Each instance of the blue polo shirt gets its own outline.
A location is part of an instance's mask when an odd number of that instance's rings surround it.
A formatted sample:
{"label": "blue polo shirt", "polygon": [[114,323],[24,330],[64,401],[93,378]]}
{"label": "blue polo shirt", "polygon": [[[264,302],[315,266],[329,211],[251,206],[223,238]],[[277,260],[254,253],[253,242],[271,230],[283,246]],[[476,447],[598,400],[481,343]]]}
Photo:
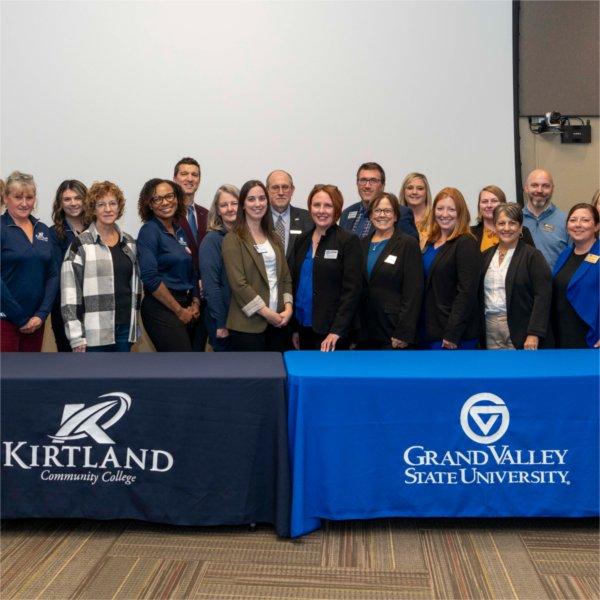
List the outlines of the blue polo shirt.
{"label": "blue polo shirt", "polygon": [[29,217],[34,227],[32,243],[25,233],[14,221],[7,211],[0,218],[1,259],[0,264],[1,283],[0,306],[0,318],[4,318],[19,327],[25,325],[31,317],[36,316],[43,320],[48,316],[57,293],[59,284],[58,272],[54,258],[53,248],[50,238],[49,228],[37,219]]}
{"label": "blue polo shirt", "polygon": [[552,270],[558,257],[568,244],[569,240],[566,228],[566,216],[564,212],[556,207],[554,204],[550,203],[548,207],[537,217],[529,210],[526,205],[523,209],[523,225],[527,227],[531,233],[536,247],[541,251]]}
{"label": "blue polo shirt", "polygon": [[197,293],[196,283],[194,278],[192,257],[186,241],[184,231],[179,227],[175,227],[175,236],[171,235],[160,221],[154,217],[141,227],[137,241],[137,252],[141,277],[145,291],[150,294],[157,289],[162,281],[169,289],[177,291],[186,291],[191,290]]}

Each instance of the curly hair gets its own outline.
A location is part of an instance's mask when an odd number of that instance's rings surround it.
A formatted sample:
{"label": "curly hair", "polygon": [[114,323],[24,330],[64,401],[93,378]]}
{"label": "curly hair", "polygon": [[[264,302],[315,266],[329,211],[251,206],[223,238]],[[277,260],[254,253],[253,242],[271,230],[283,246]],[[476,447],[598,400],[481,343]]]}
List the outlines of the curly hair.
{"label": "curly hair", "polygon": [[125,207],[125,198],[123,193],[117,185],[109,181],[94,182],[89,189],[84,202],[84,219],[88,224],[96,221],[95,211],[97,202],[111,193],[118,203],[118,208],[117,221],[123,215]]}
{"label": "curly hair", "polygon": [[[65,191],[75,191],[82,199],[83,204],[88,192],[87,188],[80,180],[64,180],[59,186],[56,192],[52,208],[52,218],[58,238],[63,240],[65,237],[65,231],[64,227],[65,219],[65,214],[62,205],[62,196]],[[84,228],[89,225],[85,218],[85,209],[82,216]]]}
{"label": "curly hair", "polygon": [[185,196],[181,187],[176,183],[170,180],[159,178],[152,178],[145,183],[140,192],[138,203],[138,213],[143,223],[148,222],[154,215],[152,208],[151,203],[156,191],[157,186],[163,183],[167,184],[172,188],[177,200],[177,207],[173,219],[178,220],[185,218],[187,214],[187,208],[185,202]]}

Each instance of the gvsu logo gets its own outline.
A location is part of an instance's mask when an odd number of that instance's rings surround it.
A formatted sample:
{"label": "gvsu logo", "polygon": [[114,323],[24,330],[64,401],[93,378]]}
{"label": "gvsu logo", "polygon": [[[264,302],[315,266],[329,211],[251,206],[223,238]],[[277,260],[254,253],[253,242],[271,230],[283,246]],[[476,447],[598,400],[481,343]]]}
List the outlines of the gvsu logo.
{"label": "gvsu logo", "polygon": [[[115,444],[114,440],[105,431],[122,418],[125,413],[130,409],[132,400],[130,396],[122,392],[114,392],[99,396],[99,399],[106,398],[112,398],[87,407],[83,404],[65,404],[63,411],[61,425],[56,434],[47,436],[57,444],[89,437],[100,444]],[[108,415],[107,420],[101,420]]]}
{"label": "gvsu logo", "polygon": [[[491,393],[479,393],[470,397],[463,405],[460,415],[460,424],[465,434],[472,440],[481,444],[492,444],[501,438],[507,431],[510,419],[509,411],[503,400],[499,397]],[[473,430],[473,426],[477,427],[477,432]]]}

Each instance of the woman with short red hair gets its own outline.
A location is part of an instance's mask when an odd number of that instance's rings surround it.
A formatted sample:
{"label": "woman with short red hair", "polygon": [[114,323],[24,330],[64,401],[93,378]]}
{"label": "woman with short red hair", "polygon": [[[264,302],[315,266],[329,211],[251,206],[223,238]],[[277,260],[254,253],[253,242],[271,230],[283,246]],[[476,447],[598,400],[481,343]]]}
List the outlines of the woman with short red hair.
{"label": "woman with short red hair", "polygon": [[348,348],[350,333],[354,326],[362,289],[362,250],[359,237],[340,228],[336,223],[341,214],[343,203],[342,194],[336,186],[319,184],[314,187],[308,196],[308,209],[316,227],[297,238],[290,262],[296,299],[293,329],[293,341],[295,349],[314,349],[325,351]]}

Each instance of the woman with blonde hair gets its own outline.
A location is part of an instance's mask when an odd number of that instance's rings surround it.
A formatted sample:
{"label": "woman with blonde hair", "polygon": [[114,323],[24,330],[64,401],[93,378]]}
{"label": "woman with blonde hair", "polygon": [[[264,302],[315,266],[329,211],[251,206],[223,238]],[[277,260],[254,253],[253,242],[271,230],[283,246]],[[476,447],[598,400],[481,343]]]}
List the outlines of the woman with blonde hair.
{"label": "woman with blonde hair", "polygon": [[236,220],[239,201],[239,191],[235,186],[226,184],[219,187],[215,195],[209,211],[207,232],[199,248],[199,256],[200,272],[204,297],[206,301],[206,308],[201,316],[204,320],[211,347],[215,351],[225,351],[229,349],[230,336],[226,324],[231,297],[231,292],[223,262],[222,253],[222,245],[225,234],[232,230]]}
{"label": "woman with blonde hair", "polygon": [[429,184],[427,178],[424,174],[416,172],[410,172],[403,180],[399,193],[399,198],[400,204],[408,207],[412,210],[416,227],[419,234],[420,248],[424,247],[427,235],[427,222],[432,203],[432,198]]}
{"label": "woman with blonde hair", "polygon": [[482,267],[481,253],[469,228],[470,215],[462,193],[455,188],[445,187],[435,197],[428,221],[426,245],[423,254],[425,276],[424,327],[422,345],[432,349],[474,349],[477,345],[480,327],[478,291]]}

